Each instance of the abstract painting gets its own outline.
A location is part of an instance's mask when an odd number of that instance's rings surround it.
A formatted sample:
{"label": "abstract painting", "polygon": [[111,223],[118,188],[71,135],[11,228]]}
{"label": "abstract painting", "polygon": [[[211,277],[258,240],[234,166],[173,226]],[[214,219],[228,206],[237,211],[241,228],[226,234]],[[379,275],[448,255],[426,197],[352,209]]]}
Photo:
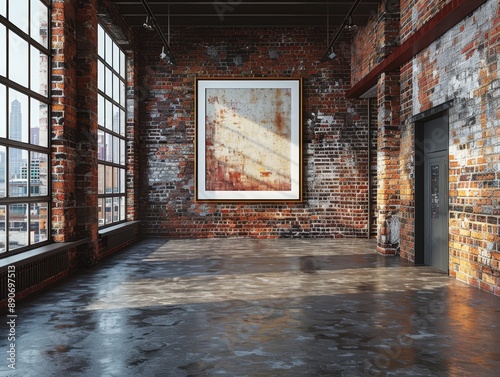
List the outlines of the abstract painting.
{"label": "abstract painting", "polygon": [[301,201],[301,79],[196,79],[196,199],[200,201]]}

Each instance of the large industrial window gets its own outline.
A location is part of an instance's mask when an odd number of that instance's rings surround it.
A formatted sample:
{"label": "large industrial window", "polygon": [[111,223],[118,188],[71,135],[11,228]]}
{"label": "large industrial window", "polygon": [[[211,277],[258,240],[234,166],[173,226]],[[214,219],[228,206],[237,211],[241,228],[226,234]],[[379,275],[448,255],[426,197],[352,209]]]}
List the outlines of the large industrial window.
{"label": "large industrial window", "polygon": [[49,86],[50,70],[50,0],[1,0],[0,5],[0,257],[23,251],[48,241],[50,232],[50,184],[49,180],[50,162],[49,130],[50,108]]}
{"label": "large industrial window", "polygon": [[98,30],[98,161],[98,197],[99,225],[104,226],[126,220],[126,121],[125,112],[126,78],[126,57],[124,53],[100,24]]}

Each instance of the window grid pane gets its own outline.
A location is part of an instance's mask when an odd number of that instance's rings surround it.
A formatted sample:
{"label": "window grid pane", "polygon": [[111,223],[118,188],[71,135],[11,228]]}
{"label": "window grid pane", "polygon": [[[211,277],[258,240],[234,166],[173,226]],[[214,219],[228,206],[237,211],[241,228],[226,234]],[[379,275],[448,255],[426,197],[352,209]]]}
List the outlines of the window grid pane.
{"label": "window grid pane", "polygon": [[23,31],[23,32],[28,33],[28,25],[29,21],[27,16],[28,14],[28,4],[29,0],[9,0],[9,12],[8,16],[9,20]]}
{"label": "window grid pane", "polygon": [[98,220],[99,226],[103,225],[105,224],[104,209],[104,200],[103,198],[99,198],[98,201]]}
{"label": "window grid pane", "polygon": [[[7,180],[6,151],[6,147],[2,146],[0,146],[0,198],[5,198],[6,196],[6,184]],[[1,205],[0,208],[2,207]]]}
{"label": "window grid pane", "polygon": [[[0,24],[0,75],[6,77],[7,64],[6,57],[7,57],[6,48],[7,44],[6,43],[6,27]],[[5,97],[0,97],[3,98]]]}
{"label": "window grid pane", "polygon": [[125,77],[126,65],[126,60],[125,55],[124,53],[120,51],[120,75],[123,77]]}
{"label": "window grid pane", "polygon": [[109,133],[105,132],[105,152],[106,156],[105,161],[110,162],[110,163],[113,162],[113,154],[112,152],[113,148],[113,144],[112,139],[113,141],[113,136]]}
{"label": "window grid pane", "polygon": [[125,111],[121,110],[120,113],[120,134],[121,136],[125,136],[126,128],[126,124]]}
{"label": "window grid pane", "polygon": [[126,82],[125,78],[126,70],[126,58],[123,52],[101,25],[98,26],[98,52],[99,58],[98,67],[98,155],[99,165],[98,169],[99,221],[99,226],[107,225],[126,220],[126,117],[125,113],[126,93]]}
{"label": "window grid pane", "polygon": [[35,203],[31,204],[30,213],[30,243],[33,244],[43,242],[48,240],[48,203],[43,202],[41,203]]}
{"label": "window grid pane", "polygon": [[49,241],[50,227],[50,164],[49,125],[51,100],[49,96],[50,68],[50,51],[49,46],[51,13],[48,6],[42,0],[2,0],[0,4],[0,14],[18,28],[9,28],[9,24],[0,24],[0,74],[4,80],[0,86],[0,177],[0,253],[7,255],[12,251],[22,252],[41,243]]}
{"label": "window grid pane", "polygon": [[105,224],[111,224],[112,222],[112,198],[105,198]]}
{"label": "window grid pane", "polygon": [[118,197],[114,197],[113,200],[113,222],[118,222],[120,218],[119,203],[120,198]]}
{"label": "window grid pane", "polygon": [[29,112],[29,107],[28,96],[11,88],[9,91],[9,109],[8,138],[12,140],[28,143],[28,126],[29,120],[28,116]]}
{"label": "window grid pane", "polygon": [[105,166],[101,164],[99,164],[98,167],[98,194],[104,194],[105,192],[104,186],[105,188],[104,177],[105,179],[104,172]]}
{"label": "window grid pane", "polygon": [[126,144],[124,139],[120,140],[120,165],[125,165],[126,163]]}
{"label": "window grid pane", "polygon": [[7,95],[6,97],[7,91],[5,85],[0,84],[0,120],[1,118],[0,125],[0,137],[5,138],[6,136],[6,130],[7,108]]}
{"label": "window grid pane", "polygon": [[[104,112],[100,111],[98,111],[98,125],[102,127],[104,126]],[[102,95],[98,95],[98,108],[103,110],[105,101],[103,96]]]}
{"label": "window grid pane", "polygon": [[31,0],[31,28],[30,33],[32,38],[37,41],[45,47],[48,48],[48,8],[42,3],[38,0]]}
{"label": "window grid pane", "polygon": [[125,193],[126,189],[126,170],[124,169],[120,169],[120,188],[119,192],[121,193]]}
{"label": "window grid pane", "polygon": [[106,153],[105,134],[102,130],[98,130],[98,159],[101,160],[105,160]]}
{"label": "window grid pane", "polygon": [[105,123],[105,127],[109,129],[112,129],[113,119],[113,109],[112,111],[113,106],[111,102],[107,100],[105,102],[105,118],[106,116]]}
{"label": "window grid pane", "polygon": [[108,194],[112,193],[113,191],[113,167],[111,166],[106,166],[105,169],[105,179],[104,177],[105,185],[105,193]]}
{"label": "window grid pane", "polygon": [[27,88],[28,87],[29,53],[29,44],[15,33],[11,31],[8,32],[9,46],[8,56],[9,64],[8,68],[9,72],[9,79]]}
{"label": "window grid pane", "polygon": [[8,154],[9,160],[8,174],[9,180],[9,196],[14,197],[28,197],[28,151],[26,150],[11,147]]}
{"label": "window grid pane", "polygon": [[7,206],[3,205],[0,205],[0,254],[7,252],[7,241],[6,222],[6,214]]}
{"label": "window grid pane", "polygon": [[9,206],[9,249],[12,250],[23,247],[28,246],[28,204],[13,204]]}
{"label": "window grid pane", "polygon": [[32,98],[30,105],[30,144],[36,145],[44,147],[48,147],[48,110],[49,112],[48,105]]}
{"label": "window grid pane", "polygon": [[106,90],[105,89],[104,82],[105,78],[104,73],[104,65],[100,60],[98,63],[98,89],[102,91]]}
{"label": "window grid pane", "polygon": [[98,52],[99,56],[104,56],[104,31],[101,25],[98,25]]}

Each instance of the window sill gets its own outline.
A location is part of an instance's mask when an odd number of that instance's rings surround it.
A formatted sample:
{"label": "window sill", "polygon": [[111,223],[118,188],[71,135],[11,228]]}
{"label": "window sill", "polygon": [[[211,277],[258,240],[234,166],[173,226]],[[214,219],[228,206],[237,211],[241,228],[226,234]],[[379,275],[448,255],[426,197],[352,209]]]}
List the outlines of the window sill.
{"label": "window sill", "polygon": [[140,223],[140,221],[127,221],[129,222],[121,223],[116,225],[101,229],[98,230],[98,234],[100,238],[127,231],[130,229],[133,229],[136,225]]}
{"label": "window sill", "polygon": [[54,243],[33,249],[14,255],[0,259],[0,273],[7,271],[8,267],[14,265],[17,267],[34,261],[39,259],[40,257],[44,257],[52,255],[62,251],[71,249],[80,246],[89,242],[90,238],[86,238],[74,242]]}

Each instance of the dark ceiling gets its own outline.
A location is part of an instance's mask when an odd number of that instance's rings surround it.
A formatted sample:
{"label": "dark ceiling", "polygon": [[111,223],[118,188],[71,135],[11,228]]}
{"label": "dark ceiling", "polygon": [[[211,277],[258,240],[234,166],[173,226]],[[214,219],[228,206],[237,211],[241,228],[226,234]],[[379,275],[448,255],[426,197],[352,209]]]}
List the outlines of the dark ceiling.
{"label": "dark ceiling", "polygon": [[[298,1],[280,0],[276,1],[226,0],[207,0],[203,1],[185,0],[146,0],[160,27],[167,27],[169,18],[171,27],[185,26],[218,27],[262,27],[275,26],[279,27],[294,26],[320,26],[334,29],[342,24],[354,3],[359,2],[352,15],[353,24],[360,26],[365,25],[369,17],[376,12],[379,0],[332,0]],[[142,0],[112,0],[131,27],[142,27],[146,19],[147,12]]]}

